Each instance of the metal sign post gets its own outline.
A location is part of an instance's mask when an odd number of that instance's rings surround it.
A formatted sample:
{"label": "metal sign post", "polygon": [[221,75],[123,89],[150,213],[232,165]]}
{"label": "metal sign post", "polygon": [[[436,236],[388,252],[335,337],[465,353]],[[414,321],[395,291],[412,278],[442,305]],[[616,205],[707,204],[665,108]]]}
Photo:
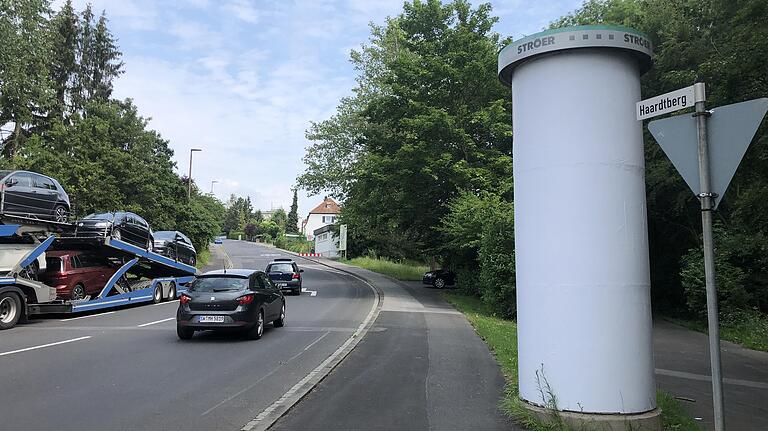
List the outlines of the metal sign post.
{"label": "metal sign post", "polygon": [[694,115],[696,119],[698,142],[698,157],[700,190],[699,197],[701,205],[705,275],[709,341],[712,381],[715,431],[725,431],[723,402],[721,360],[718,307],[718,302],[715,277],[715,267],[712,222],[712,213],[714,209],[714,201],[718,194],[711,192],[710,181],[710,169],[707,127],[707,120],[711,113],[705,109],[706,96],[704,83],[696,83],[694,87],[695,109]]}

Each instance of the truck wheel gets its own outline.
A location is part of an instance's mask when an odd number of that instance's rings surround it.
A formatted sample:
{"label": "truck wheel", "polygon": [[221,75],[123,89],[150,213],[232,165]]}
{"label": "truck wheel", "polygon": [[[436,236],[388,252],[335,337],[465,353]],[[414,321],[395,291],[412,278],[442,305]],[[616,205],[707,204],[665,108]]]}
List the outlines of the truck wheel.
{"label": "truck wheel", "polygon": [[154,304],[160,303],[162,299],[162,284],[159,282],[155,284],[155,287],[153,293],[153,300],[152,300]]}
{"label": "truck wheel", "polygon": [[174,282],[170,282],[170,284],[167,297],[166,299],[170,301],[176,299],[176,286]]}
{"label": "truck wheel", "polygon": [[15,293],[9,292],[0,293],[0,330],[9,329],[15,326],[21,315],[21,300]]}

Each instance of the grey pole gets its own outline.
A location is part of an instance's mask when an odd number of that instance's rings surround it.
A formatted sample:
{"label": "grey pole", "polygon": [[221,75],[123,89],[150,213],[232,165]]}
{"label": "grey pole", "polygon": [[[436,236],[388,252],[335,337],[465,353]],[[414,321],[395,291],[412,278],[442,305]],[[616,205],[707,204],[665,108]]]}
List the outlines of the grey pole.
{"label": "grey pole", "polygon": [[189,171],[188,180],[188,200],[191,199],[191,194],[192,174],[192,162],[193,152],[199,151],[203,151],[201,149],[192,148],[190,151]]}
{"label": "grey pole", "polygon": [[694,87],[695,101],[695,114],[697,122],[698,142],[698,154],[700,185],[701,192],[699,195],[701,206],[704,257],[708,324],[713,397],[715,431],[725,431],[722,385],[722,377],[717,294],[715,276],[715,268],[712,223],[712,213],[714,209],[714,199],[716,195],[711,191],[710,180],[710,170],[707,125],[707,118],[712,114],[705,109],[706,96],[704,83],[696,83]]}

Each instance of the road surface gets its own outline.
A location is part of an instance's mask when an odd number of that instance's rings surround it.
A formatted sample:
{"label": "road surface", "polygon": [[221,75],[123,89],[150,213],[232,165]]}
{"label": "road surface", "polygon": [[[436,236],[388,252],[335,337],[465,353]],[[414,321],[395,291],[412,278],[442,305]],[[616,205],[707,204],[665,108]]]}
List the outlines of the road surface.
{"label": "road surface", "polygon": [[[0,416],[4,430],[166,430],[238,430],[284,394],[343,344],[366,317],[374,304],[375,296],[370,287],[351,277],[318,264],[296,258],[304,273],[304,286],[317,295],[287,296],[287,317],[284,329],[268,327],[262,340],[254,341],[229,334],[203,333],[186,342],[178,340],[175,331],[176,302],[167,302],[90,315],[37,319],[0,334]],[[226,241],[223,245],[235,267],[263,269],[271,259],[285,255],[273,248],[237,241]],[[221,266],[222,262],[214,258],[211,267]]]}

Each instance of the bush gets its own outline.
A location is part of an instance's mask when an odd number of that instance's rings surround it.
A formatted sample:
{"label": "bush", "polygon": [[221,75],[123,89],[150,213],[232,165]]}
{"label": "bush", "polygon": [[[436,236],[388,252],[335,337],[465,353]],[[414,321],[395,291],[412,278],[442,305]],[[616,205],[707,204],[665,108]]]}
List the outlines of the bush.
{"label": "bush", "polygon": [[[740,245],[740,240],[729,235],[721,225],[716,225],[714,230],[716,283],[720,316],[725,320],[732,316],[738,316],[742,310],[747,309],[752,298],[746,287],[748,282],[746,272],[738,266],[739,256],[743,251]],[[686,298],[686,306],[692,315],[701,320],[705,320],[707,315],[704,263],[702,247],[691,249],[682,257],[680,275]]]}
{"label": "bush", "polygon": [[276,247],[291,251],[297,253],[309,253],[313,252],[314,248],[314,242],[306,240],[304,237],[295,238],[291,237],[287,237],[283,235],[279,235],[275,240],[274,244]]}
{"label": "bush", "polygon": [[243,239],[247,238],[246,237],[245,233],[242,231],[232,231],[227,235],[228,239],[232,239],[237,240],[239,236],[240,237]]}
{"label": "bush", "polygon": [[478,196],[470,193],[464,193],[449,203],[449,214],[443,218],[440,230],[444,233],[447,239],[445,251],[447,256],[446,263],[457,273],[459,287],[467,293],[478,296],[499,315],[509,318],[515,316],[516,305],[515,284],[514,233],[513,204],[494,194],[484,193]]}

